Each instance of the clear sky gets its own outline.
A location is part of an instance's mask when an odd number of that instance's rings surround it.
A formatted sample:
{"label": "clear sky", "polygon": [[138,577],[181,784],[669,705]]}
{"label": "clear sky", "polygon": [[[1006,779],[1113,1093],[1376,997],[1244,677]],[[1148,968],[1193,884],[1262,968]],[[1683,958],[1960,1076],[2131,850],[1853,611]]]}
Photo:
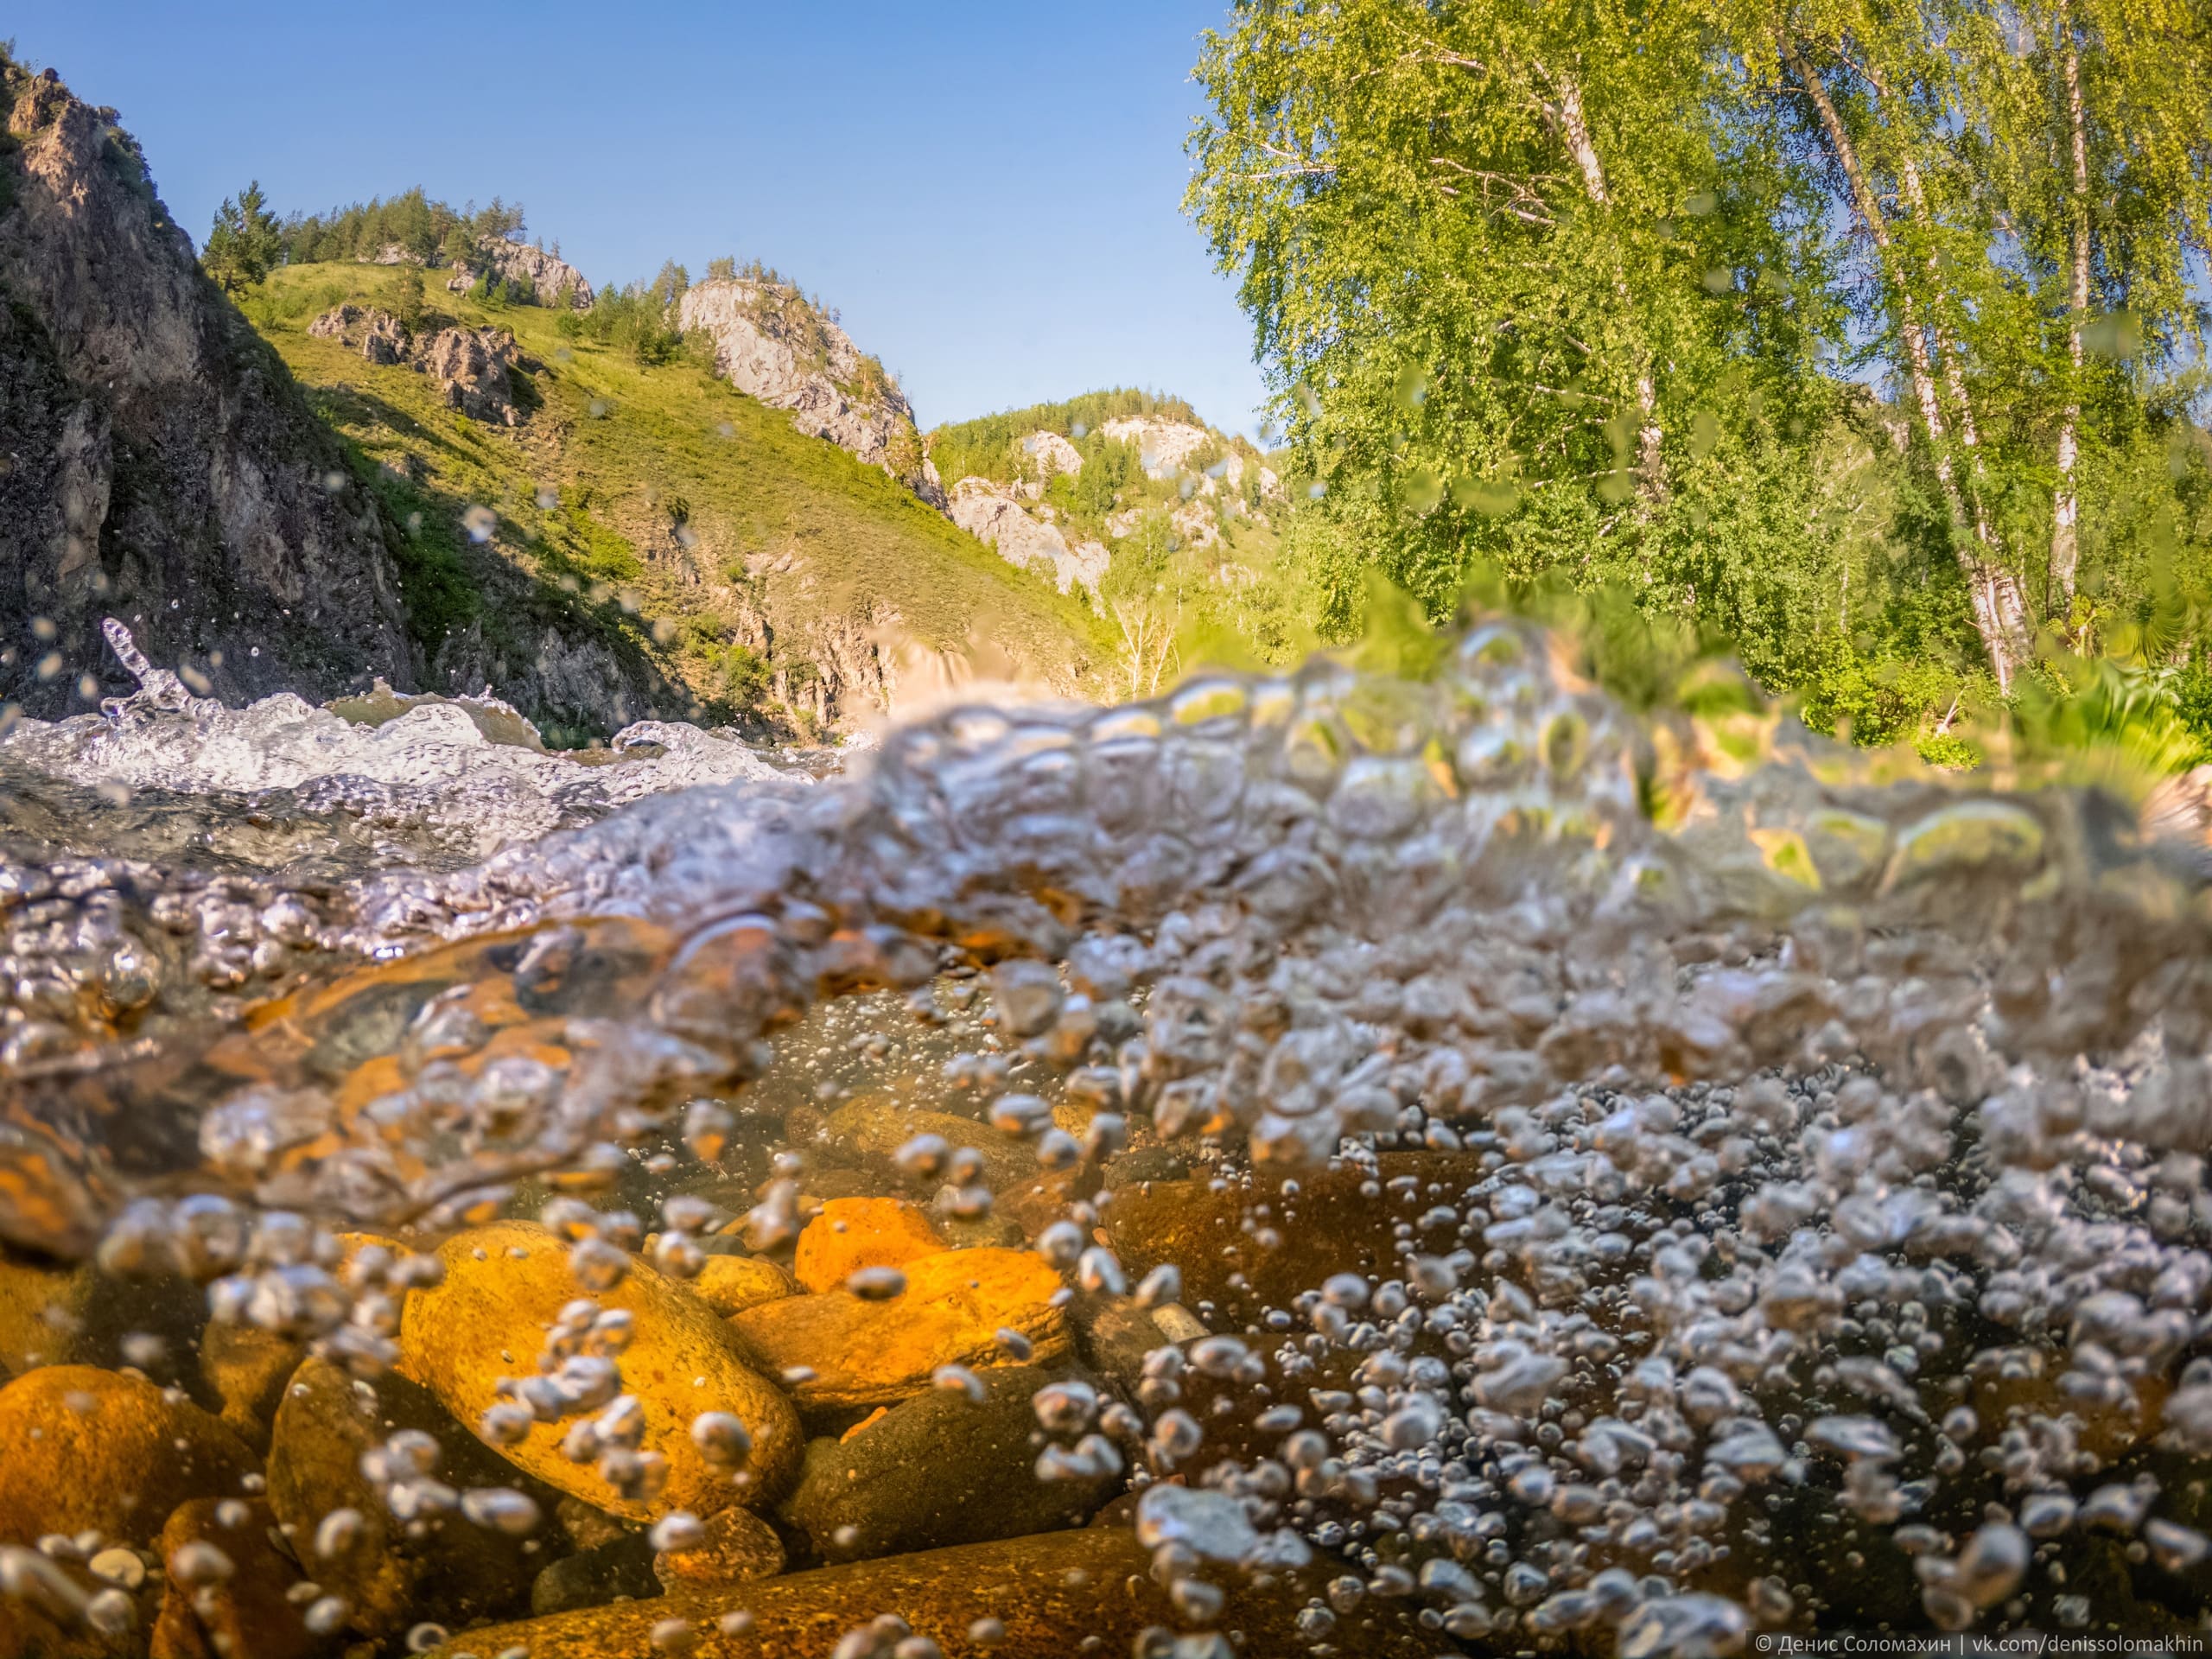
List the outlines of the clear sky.
{"label": "clear sky", "polygon": [[257,176],[277,211],[324,207],[422,185],[434,198],[523,200],[531,232],[552,242],[594,283],[649,276],[671,256],[697,273],[718,252],[764,259],[841,309],[847,329],[900,377],[925,426],[1120,384],[1180,393],[1217,426],[1250,432],[1262,393],[1248,321],[1178,204],[1190,173],[1181,141],[1204,99],[1189,78],[1199,33],[1226,10],[1222,0],[913,3],[571,4],[563,0],[397,0],[372,9],[112,0],[16,0],[1,23],[23,60],[54,67],[89,102],[112,105],[142,143],[170,211],[200,238],[219,200]]}

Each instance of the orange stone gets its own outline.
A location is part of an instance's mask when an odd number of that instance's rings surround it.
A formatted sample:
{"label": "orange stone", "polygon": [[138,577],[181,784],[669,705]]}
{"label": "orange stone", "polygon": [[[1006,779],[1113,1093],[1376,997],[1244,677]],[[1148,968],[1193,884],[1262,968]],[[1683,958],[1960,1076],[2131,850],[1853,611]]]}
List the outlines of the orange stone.
{"label": "orange stone", "polygon": [[686,1282],[690,1289],[717,1313],[728,1317],[771,1300],[799,1294],[800,1286],[789,1271],[775,1262],[760,1256],[709,1255],[699,1274]]}
{"label": "orange stone", "polygon": [[747,1358],[771,1375],[784,1376],[801,1406],[825,1408],[875,1406],[909,1398],[929,1388],[938,1367],[955,1363],[976,1369],[1020,1362],[997,1335],[1001,1329],[1017,1332],[1031,1345],[1030,1363],[1049,1361],[1069,1349],[1067,1322],[1052,1299],[1064,1288],[1058,1274],[1033,1252],[992,1248],[945,1251],[906,1262],[905,1292],[878,1302],[842,1289],[770,1302],[738,1314],[728,1322]]}
{"label": "orange stone", "polygon": [[[197,1498],[176,1509],[155,1546],[170,1571],[151,1637],[149,1659],[304,1659],[327,1646],[306,1630],[301,1604],[286,1593],[302,1580],[301,1569],[270,1540],[275,1521],[267,1503],[257,1499],[228,1510],[226,1501]],[[185,1583],[175,1569],[180,1552],[195,1543],[217,1549],[228,1570],[197,1587]]]}
{"label": "orange stone", "polygon": [[246,1476],[259,1473],[259,1461],[234,1432],[214,1416],[141,1378],[82,1365],[51,1365],[32,1370],[0,1390],[0,1541],[29,1546],[45,1534],[98,1530],[111,1543],[139,1544],[155,1538],[175,1506],[191,1498],[243,1497]]}
{"label": "orange stone", "polygon": [[944,1251],[946,1245],[920,1206],[901,1199],[887,1198],[842,1198],[829,1199],[801,1234],[796,1250],[793,1270],[799,1283],[809,1292],[823,1293],[842,1289],[852,1273],[867,1267],[902,1267],[909,1262]]}
{"label": "orange stone", "polygon": [[[569,1461],[561,1449],[568,1422],[534,1425],[521,1442],[493,1448],[513,1465],[551,1486],[625,1520],[641,1522],[680,1508],[704,1516],[735,1503],[771,1503],[797,1469],[804,1448],[792,1402],[747,1365],[728,1323],[682,1285],[634,1259],[620,1283],[594,1296],[602,1307],[630,1313],[634,1333],[620,1362],[621,1389],[639,1402],[645,1418],[642,1448],[668,1459],[666,1487],[652,1498],[623,1498],[589,1465]],[[588,1294],[569,1269],[567,1244],[543,1226],[510,1220],[456,1234],[437,1253],[446,1269],[443,1283],[408,1295],[401,1323],[402,1374],[430,1390],[461,1424],[480,1433],[484,1412],[499,1400],[501,1379],[535,1375],[545,1332],[568,1303]],[[706,1459],[690,1436],[693,1420],[708,1411],[734,1413],[750,1432],[753,1450],[740,1482]]]}

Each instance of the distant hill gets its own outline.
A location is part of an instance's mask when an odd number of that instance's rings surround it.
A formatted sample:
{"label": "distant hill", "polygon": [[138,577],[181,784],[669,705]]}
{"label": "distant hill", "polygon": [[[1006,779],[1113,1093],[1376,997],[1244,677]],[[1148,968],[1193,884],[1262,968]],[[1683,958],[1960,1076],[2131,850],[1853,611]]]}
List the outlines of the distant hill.
{"label": "distant hill", "polygon": [[1300,618],[1282,545],[1290,499],[1279,474],[1249,441],[1209,427],[1182,398],[1119,388],[936,428],[925,436],[928,461],[946,490],[951,518],[1010,559],[1050,576],[1062,592],[1082,592],[1112,626],[1114,689],[1124,695],[1146,695],[1203,660],[1284,663],[1314,643]]}
{"label": "distant hill", "polygon": [[510,335],[515,424],[471,416],[436,378],[404,361],[372,361],[366,345],[313,333],[316,322],[346,304],[396,319],[410,305],[410,266],[325,262],[278,269],[245,308],[330,424],[354,448],[378,496],[407,534],[399,550],[410,622],[441,689],[478,690],[480,682],[558,723],[605,728],[613,715],[584,705],[561,657],[576,625],[641,660],[683,696],[664,714],[719,721],[760,713],[805,728],[848,724],[897,706],[916,682],[1011,672],[1073,695],[1090,684],[1109,640],[1086,608],[1005,564],[877,466],[795,427],[791,412],[740,392],[716,375],[714,339],[703,330],[677,336],[665,305],[650,295],[601,293],[591,312],[509,301],[496,283],[427,283],[413,335],[456,329]]}
{"label": "distant hill", "polygon": [[327,699],[387,678],[398,690],[493,691],[569,743],[656,716],[804,734],[855,725],[982,678],[1084,697],[1148,690],[1207,654],[1280,656],[1291,634],[1274,571],[1284,493],[1258,452],[1172,397],[1114,391],[919,433],[897,383],[838,326],[835,312],[772,270],[718,259],[697,284],[672,263],[652,283],[596,289],[552,249],[524,240],[520,207],[451,208],[417,192],[279,222],[252,190],[226,203],[202,257],[167,213],[118,118],[0,59],[10,135],[0,145],[0,555],[12,568],[0,594],[0,690],[35,715],[67,714],[121,686],[98,640],[100,615],[122,615],[151,655],[232,700],[283,689]]}

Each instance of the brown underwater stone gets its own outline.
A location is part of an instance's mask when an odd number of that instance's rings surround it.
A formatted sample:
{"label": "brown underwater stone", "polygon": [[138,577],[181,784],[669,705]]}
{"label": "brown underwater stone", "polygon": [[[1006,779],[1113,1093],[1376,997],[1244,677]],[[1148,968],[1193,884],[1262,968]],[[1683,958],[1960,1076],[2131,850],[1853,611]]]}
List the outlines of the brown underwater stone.
{"label": "brown underwater stone", "polygon": [[1045,1532],[1080,1524],[1122,1482],[1119,1473],[1078,1479],[1039,1480],[1034,1468],[1046,1440],[1032,1399],[1053,1376],[1039,1368],[1020,1365],[979,1372],[984,1399],[974,1402],[964,1390],[933,1389],[892,1408],[843,1436],[810,1440],[798,1482],[779,1513],[786,1524],[806,1535],[817,1556],[828,1560],[849,1560]]}
{"label": "brown underwater stone", "polygon": [[259,1471],[258,1459],[234,1432],[213,1415],[140,1378],[86,1366],[56,1365],[34,1370],[0,1389],[0,1543],[33,1544],[41,1535],[98,1530],[111,1542],[143,1544],[156,1536],[176,1505],[193,1498],[242,1497],[245,1478]]}
{"label": "brown underwater stone", "polygon": [[[1078,1654],[1126,1655],[1147,1627],[1185,1628],[1148,1573],[1149,1557],[1128,1529],[1100,1527],[894,1556],[757,1581],[709,1594],[683,1593],[471,1630],[435,1653],[443,1659],[524,1649],[532,1659],[639,1659],[656,1651],[651,1632],[665,1620],[683,1618],[695,1638],[694,1659],[823,1659],[849,1630],[893,1612],[938,1645],[946,1659],[1074,1659]],[[1225,1572],[1220,1580],[1230,1597],[1215,1626],[1243,1633],[1240,1652],[1257,1659],[1287,1659],[1310,1648],[1293,1622],[1307,1597],[1320,1591],[1319,1577],[1260,1584]],[[1362,1659],[1413,1659],[1459,1651],[1449,1637],[1414,1630],[1401,1611],[1370,1597],[1366,1611],[1341,1622],[1334,1638],[1338,1652]],[[740,1609],[753,1616],[749,1633],[723,1634],[716,1620]],[[998,1621],[1003,1631],[978,1641],[970,1630],[984,1618]]]}
{"label": "brown underwater stone", "polygon": [[756,1256],[709,1254],[699,1274],[684,1284],[717,1313],[728,1317],[764,1303],[798,1294],[800,1286],[791,1272],[772,1261]]}
{"label": "brown underwater stone", "polygon": [[[374,1639],[395,1636],[424,1618],[454,1623],[511,1611],[525,1604],[531,1580],[545,1561],[524,1540],[474,1524],[456,1511],[426,1516],[407,1527],[396,1519],[360,1465],[363,1456],[402,1429],[429,1433],[441,1446],[435,1478],[459,1491],[515,1484],[515,1471],[450,1417],[428,1391],[394,1374],[361,1383],[329,1362],[312,1358],[302,1364],[285,1389],[276,1414],[267,1478],[270,1503],[316,1581],[347,1602],[346,1631]],[[362,1516],[359,1536],[329,1559],[317,1552],[316,1531],[328,1515],[348,1508]],[[541,1487],[531,1495],[550,1511],[552,1495]],[[541,1536],[557,1533],[550,1512],[538,1530]]]}
{"label": "brown underwater stone", "polygon": [[920,1206],[897,1198],[861,1197],[829,1199],[800,1234],[791,1269],[800,1285],[810,1292],[824,1293],[842,1288],[852,1273],[869,1266],[901,1267],[909,1262],[943,1251],[948,1247]]}
{"label": "brown underwater stone", "polygon": [[[888,1404],[924,1392],[938,1368],[949,1363],[979,1367],[1016,1363],[1020,1357],[1047,1362],[1068,1351],[1067,1322],[1052,1300],[1063,1288],[1057,1272],[1033,1252],[979,1247],[919,1258],[904,1264],[904,1292],[883,1300],[870,1300],[845,1290],[772,1302],[741,1313],[728,1322],[747,1356],[772,1375],[803,1367],[812,1374],[791,1384],[801,1406],[824,1409]],[[1003,1328],[1018,1332],[1032,1345],[1032,1355],[1018,1357],[1001,1344],[997,1333]]]}
{"label": "brown underwater stone", "polygon": [[[681,1508],[704,1516],[732,1504],[773,1502],[797,1468],[804,1445],[792,1402],[751,1367],[726,1322],[677,1282],[633,1259],[621,1283],[594,1296],[603,1308],[627,1310],[634,1320],[632,1342],[620,1358],[621,1387],[645,1408],[643,1449],[667,1458],[669,1476],[661,1494],[649,1501],[623,1498],[588,1465],[572,1462],[560,1450],[568,1423],[534,1424],[520,1444],[496,1448],[510,1463],[552,1486],[626,1520],[645,1521]],[[545,1334],[565,1305],[588,1294],[570,1270],[565,1243],[543,1226],[505,1221],[456,1235],[437,1252],[447,1272],[441,1286],[409,1295],[401,1322],[402,1369],[473,1432],[498,1399],[500,1379],[534,1376]],[[752,1453],[742,1484],[707,1460],[690,1437],[693,1421],[708,1411],[734,1414],[752,1436]]]}
{"label": "brown underwater stone", "polygon": [[[299,1567],[271,1541],[274,1516],[266,1503],[196,1499],[175,1510],[156,1547],[168,1573],[152,1634],[149,1659],[307,1659],[329,1644],[308,1632],[300,1605],[286,1593],[303,1580]],[[213,1547],[226,1567],[221,1576],[195,1586],[186,1584],[179,1572],[182,1552],[194,1545]]]}

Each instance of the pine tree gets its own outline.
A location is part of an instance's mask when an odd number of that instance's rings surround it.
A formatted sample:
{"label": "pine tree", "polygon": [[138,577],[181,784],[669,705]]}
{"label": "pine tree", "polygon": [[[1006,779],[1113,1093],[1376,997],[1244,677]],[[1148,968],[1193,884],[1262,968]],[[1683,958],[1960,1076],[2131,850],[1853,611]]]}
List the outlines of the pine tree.
{"label": "pine tree", "polygon": [[227,292],[262,281],[281,257],[283,246],[283,226],[267,209],[265,196],[255,180],[235,200],[226,198],[216,213],[201,258],[202,268]]}

